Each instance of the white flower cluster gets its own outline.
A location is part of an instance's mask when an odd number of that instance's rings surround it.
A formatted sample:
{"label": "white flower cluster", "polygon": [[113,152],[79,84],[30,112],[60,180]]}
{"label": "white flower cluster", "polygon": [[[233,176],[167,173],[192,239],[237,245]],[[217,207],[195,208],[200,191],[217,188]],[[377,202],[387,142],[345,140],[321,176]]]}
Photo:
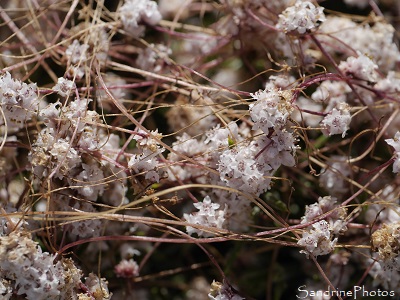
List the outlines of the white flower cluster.
{"label": "white flower cluster", "polygon": [[227,149],[221,155],[219,163],[219,170],[221,174],[221,180],[227,182],[229,186],[251,193],[259,194],[269,189],[271,176],[278,170],[281,165],[291,166],[295,166],[295,152],[297,148],[294,134],[286,129],[287,121],[294,109],[292,102],[291,103],[293,94],[291,90],[283,90],[272,87],[270,83],[266,89],[250,95],[258,101],[249,105],[249,109],[250,115],[254,123],[253,130],[261,129],[266,136],[262,137],[257,140],[253,140],[249,145],[242,144],[238,144],[232,149]]}
{"label": "white flower cluster", "polygon": [[125,2],[118,11],[120,15],[121,20],[125,30],[135,36],[140,36],[144,31],[144,27],[139,24],[146,23],[152,25],[157,24],[162,18],[162,17],[158,9],[158,5],[155,1],[147,0],[125,0]]}
{"label": "white flower cluster", "polygon": [[[93,26],[88,32],[82,22],[71,29],[71,34],[79,39],[74,39],[65,51],[66,66],[67,70],[65,74],[66,78],[71,78],[79,80],[83,78],[88,67],[89,62],[96,58],[98,63],[103,66],[106,63],[110,46],[110,38],[109,34],[104,27],[98,26]],[[80,37],[83,31],[86,33],[84,37]]]}
{"label": "white flower cluster", "polygon": [[[315,92],[311,95],[311,99],[317,102],[325,103],[326,107],[323,111],[327,115],[320,121],[320,125],[324,134],[330,135],[341,134],[344,138],[349,127],[352,117],[350,113],[350,106],[346,103],[350,97],[351,89],[346,82],[340,81],[331,81],[327,80],[322,82],[317,88]],[[358,93],[362,94],[362,89]]]}
{"label": "white flower cluster", "polygon": [[268,164],[257,163],[256,155],[261,149],[256,147],[255,143],[251,143],[250,145],[242,144],[236,145],[233,149],[228,149],[222,152],[219,159],[218,168],[221,180],[229,186],[248,193],[254,193],[258,195],[265,190],[269,188],[272,167]]}
{"label": "white flower cluster", "polygon": [[353,76],[354,78],[364,80],[369,82],[374,83],[378,80],[377,69],[378,71],[378,66],[371,58],[359,52],[357,57],[348,57],[346,61],[341,62],[338,67],[344,74]]}
{"label": "white flower cluster", "polygon": [[27,84],[12,78],[10,73],[7,72],[0,76],[0,108],[4,114],[0,114],[0,125],[7,124],[7,132],[14,132],[23,127],[25,121],[29,120],[37,111],[39,103],[38,98],[38,93],[36,84]]}
{"label": "white flower cluster", "polygon": [[185,180],[191,178],[196,178],[197,182],[205,183],[204,177],[207,176],[207,172],[202,168],[190,162],[181,162],[182,158],[179,153],[192,158],[201,165],[206,165],[206,158],[203,158],[203,154],[207,152],[207,147],[203,142],[191,137],[186,132],[181,136],[177,137],[177,141],[172,144],[172,148],[177,152],[170,152],[167,157],[170,164],[167,169],[168,177],[172,180]]}
{"label": "white flower cluster", "polygon": [[57,83],[52,89],[60,95],[60,96],[65,97],[69,96],[73,91],[76,87],[74,81],[66,79],[62,77],[59,77]]}
{"label": "white flower cluster", "polygon": [[[203,165],[210,167],[216,168],[222,151],[226,150],[230,145],[230,141],[240,142],[242,138],[239,134],[239,128],[235,122],[230,122],[225,128],[221,128],[219,124],[213,128],[206,131],[201,140],[196,139],[191,137],[186,133],[179,137],[177,137],[177,141],[172,144],[172,148],[177,152],[189,157],[192,157],[199,165],[195,165],[189,162],[179,163],[181,159],[181,155],[172,152],[168,155],[168,159],[171,163],[176,162],[178,163],[170,165],[168,171],[169,177],[173,179],[177,177],[183,180],[190,178],[197,178],[197,181],[203,183],[210,180],[209,176],[214,176],[198,166]],[[205,122],[204,126],[209,126],[215,123],[210,121],[207,125]],[[214,121],[216,118],[207,118],[207,120]]]}
{"label": "white flower cluster", "polygon": [[[101,220],[93,218],[94,219],[87,219],[80,221],[71,223],[68,227],[67,233],[74,238],[87,238],[99,236],[101,232],[103,224]],[[71,198],[61,199],[53,201],[58,204],[58,207],[63,210],[68,211],[72,210],[73,211],[96,212],[95,208],[92,204],[85,202],[80,201],[71,207],[69,206],[71,202]],[[64,202],[61,201],[64,200]]]}
{"label": "white flower cluster", "polygon": [[78,64],[82,62],[87,60],[87,50],[89,49],[89,45],[85,44],[81,44],[78,40],[75,39],[67,48],[65,52],[65,54],[71,64]]}
{"label": "white flower cluster", "polygon": [[327,196],[324,197],[319,197],[318,201],[311,205],[307,205],[306,208],[305,214],[302,218],[301,223],[304,224],[310,222],[325,213],[331,212],[326,219],[330,226],[333,233],[335,234],[339,234],[347,230],[346,224],[347,224],[345,220],[347,216],[346,208],[338,208],[336,204],[337,200],[335,197]]}
{"label": "white flower cluster", "polygon": [[372,257],[366,260],[366,265],[369,269],[368,273],[373,279],[373,286],[382,286],[386,290],[398,291],[400,288],[399,264],[395,261],[380,261],[378,256],[375,252]]}
{"label": "white flower cluster", "polygon": [[[133,170],[137,173],[145,173],[145,180],[150,180],[152,183],[159,182],[160,178],[160,174],[158,169],[159,165],[159,161],[157,158],[165,149],[158,144],[157,141],[150,137],[143,137],[148,135],[143,131],[139,131],[140,135],[135,135],[134,138],[137,142],[137,149],[139,150],[139,154],[134,154],[130,159],[128,163],[128,167]],[[161,137],[157,130],[150,133],[160,139]]]}
{"label": "white flower cluster", "polygon": [[[28,234],[18,231],[8,234],[10,235],[0,237],[0,275],[2,279],[9,281],[8,290],[13,289],[17,295],[25,295],[26,299],[35,300],[56,299],[60,297],[64,299],[68,299],[68,295],[74,295],[80,282],[81,272],[68,260],[54,262],[55,256],[41,250],[40,246],[35,242],[31,238]],[[8,296],[3,294],[3,298]]]}
{"label": "white flower cluster", "polygon": [[[175,180],[178,178],[183,181],[191,180],[199,183],[210,183],[219,185],[238,186],[246,186],[249,192],[253,192],[258,189],[263,189],[262,183],[266,184],[265,188],[268,188],[270,180],[267,176],[254,181],[257,185],[252,186],[250,182],[246,182],[239,178],[232,178],[231,183],[228,177],[221,178],[222,174],[215,174],[204,169],[202,165],[215,169],[227,167],[225,172],[239,174],[240,170],[233,170],[238,166],[234,156],[239,149],[240,155],[246,152],[244,145],[243,138],[240,133],[246,132],[249,128],[243,126],[239,128],[236,123],[232,122],[221,128],[218,124],[215,128],[207,131],[200,140],[191,137],[185,133],[181,136],[172,145],[172,149],[191,158],[199,164],[197,165],[190,162],[183,161],[179,154],[171,152],[168,156],[169,165],[168,168],[168,179]],[[232,230],[245,230],[250,222],[249,217],[251,210],[250,202],[245,198],[233,193],[218,189],[212,190],[214,201],[224,208],[225,214],[224,228],[228,228]],[[254,159],[260,146],[253,144],[250,147],[251,152],[247,154],[249,168],[252,168],[258,172],[257,163]],[[255,177],[248,173],[246,180]],[[221,157],[226,157],[227,163],[225,164]],[[229,166],[231,160],[234,160],[234,164]],[[238,145],[233,146],[234,143]]]}
{"label": "white flower cluster", "polygon": [[346,134],[347,130],[349,129],[349,125],[351,121],[351,116],[349,106],[345,103],[340,103],[328,113],[321,122],[323,128],[323,132],[329,135],[342,134],[343,139]]}
{"label": "white flower cluster", "polygon": [[[206,227],[212,227],[220,229],[223,228],[225,217],[226,209],[222,210],[218,208],[220,208],[220,204],[212,202],[210,197],[206,196],[202,202],[192,204],[200,211],[189,214],[184,214],[184,217],[187,222],[194,225],[198,225]],[[202,237],[208,237],[213,236],[213,233],[200,229],[194,228],[190,226],[186,226],[187,233],[191,235],[195,233]]]}
{"label": "white flower cluster", "polygon": [[393,139],[387,139],[385,140],[387,144],[393,147],[395,152],[395,160],[393,164],[393,172],[395,173],[399,173],[400,169],[400,131],[397,131]]}
{"label": "white flower cluster", "polygon": [[49,105],[40,111],[39,116],[43,118],[46,127],[39,133],[38,138],[32,146],[30,157],[34,174],[42,178],[50,174],[46,170],[57,168],[56,177],[62,179],[65,175],[70,174],[73,169],[82,163],[81,152],[98,150],[104,144],[102,140],[106,138],[98,128],[91,124],[99,122],[99,117],[96,112],[88,110],[87,106],[91,99],[78,99],[69,103],[68,106],[61,107],[59,102]]}
{"label": "white flower cluster", "polygon": [[126,278],[131,278],[139,275],[139,266],[135,260],[131,259],[127,260],[128,259],[123,259],[114,267],[114,271],[117,277]]}
{"label": "white flower cluster", "polygon": [[156,73],[160,72],[168,62],[169,55],[172,55],[172,50],[166,46],[162,44],[152,44],[145,48],[146,49],[141,49],[137,58],[137,63],[138,67],[144,70]]}
{"label": "white flower cluster", "polygon": [[326,103],[326,107],[325,112],[329,112],[334,108],[340,103],[347,103],[347,96],[351,91],[351,89],[346,82],[340,81],[334,81],[326,80],[321,83],[317,88],[315,92],[311,95],[311,99],[317,102]]}
{"label": "white flower cluster", "polygon": [[307,230],[309,231],[304,232],[302,238],[298,241],[298,245],[302,246],[306,248],[306,250],[301,250],[300,253],[305,253],[308,257],[310,253],[315,256],[324,255],[328,254],[333,251],[337,241],[337,238],[332,239],[332,231],[329,223],[324,220],[320,220],[322,221],[317,222],[312,225],[312,229]]}
{"label": "white flower cluster", "polygon": [[243,143],[237,145],[231,149],[227,149],[221,153],[218,164],[218,170],[220,173],[220,179],[229,186],[244,192],[251,193],[258,195],[270,188],[271,178],[281,165],[291,166],[295,165],[294,153],[297,148],[294,144],[296,140],[291,133],[284,130],[276,132],[271,138],[265,137],[247,144]]}
{"label": "white flower cluster", "polygon": [[268,80],[265,84],[265,90],[272,90],[276,89],[281,90],[287,90],[292,86],[296,84],[296,78],[293,76],[285,74],[280,74],[278,75],[273,75],[269,76]]}
{"label": "white flower cluster", "polygon": [[[82,44],[78,43],[83,51],[82,53],[87,60],[92,60],[96,58],[98,63],[103,67],[107,61],[108,57],[108,53],[110,48],[110,42],[112,33],[106,28],[109,28],[107,24],[102,22],[98,22],[97,26],[91,26],[90,30],[86,32],[86,25],[83,23],[79,23],[75,26],[71,28],[70,34],[76,37],[83,42]],[[78,62],[72,64],[78,65],[77,64],[81,65],[86,60],[83,59]],[[84,69],[81,70],[84,71]]]}
{"label": "white flower cluster", "polygon": [[[68,186],[69,189],[65,191],[65,197],[58,197],[52,200],[59,210],[67,211],[71,210],[93,212],[98,210],[90,203],[82,201],[73,201],[71,193],[75,191],[75,196],[91,201],[97,201],[102,196],[102,200],[111,205],[120,205],[125,201],[126,185],[126,179],[118,164],[113,163],[117,156],[120,148],[118,135],[106,133],[101,127],[94,125],[102,123],[97,112],[88,109],[89,99],[77,99],[62,107],[59,102],[49,105],[40,111],[39,115],[43,120],[45,126],[38,135],[37,140],[33,143],[28,156],[36,184],[52,175],[59,186]],[[101,221],[97,219],[90,219],[72,223],[67,233],[72,236],[86,237],[100,235]],[[101,160],[94,157],[101,151]],[[114,179],[109,184],[105,183],[111,179]]]}
{"label": "white flower cluster", "polygon": [[286,32],[291,32],[296,31],[300,34],[304,34],[308,31],[311,31],[317,28],[320,24],[326,20],[325,16],[323,12],[324,8],[320,7],[316,7],[312,2],[299,0],[294,4],[296,5],[287,8],[279,15],[279,19],[276,27],[285,31]]}
{"label": "white flower cluster", "polygon": [[333,236],[343,233],[347,228],[345,219],[347,215],[345,208],[336,208],[336,198],[329,196],[318,198],[318,202],[306,207],[305,216],[302,217],[302,224],[308,223],[324,213],[331,212],[326,219],[315,223],[308,227],[307,231],[304,232],[302,238],[298,241],[298,245],[305,247],[307,251],[301,250],[300,252],[307,255],[312,254],[316,256],[328,254],[333,250],[338,239]]}
{"label": "white flower cluster", "polygon": [[84,66],[88,56],[87,52],[90,46],[86,44],[82,44],[76,39],[66,48],[65,55],[68,60],[68,71],[67,73],[71,79],[72,78],[80,79],[84,76],[85,70]]}
{"label": "white flower cluster", "polygon": [[255,103],[250,104],[249,109],[251,118],[254,122],[254,126],[253,129],[261,129],[264,133],[268,133],[270,127],[271,128],[279,129],[286,124],[287,120],[294,108],[291,102],[292,98],[292,94],[290,90],[282,90],[275,88],[270,89],[266,89],[250,95],[257,100]]}
{"label": "white flower cluster", "polygon": [[384,22],[373,22],[373,26],[366,23],[357,23],[348,18],[332,16],[328,16],[325,22],[319,28],[319,33],[325,33],[318,36],[318,38],[323,44],[326,51],[333,54],[338,52],[342,54],[346,57],[354,55],[354,51],[358,51],[362,53],[367,53],[368,56],[373,58],[374,62],[378,65],[381,72],[387,72],[391,70],[395,67],[396,63],[400,61],[400,52],[396,44],[393,40],[396,30],[391,24]]}

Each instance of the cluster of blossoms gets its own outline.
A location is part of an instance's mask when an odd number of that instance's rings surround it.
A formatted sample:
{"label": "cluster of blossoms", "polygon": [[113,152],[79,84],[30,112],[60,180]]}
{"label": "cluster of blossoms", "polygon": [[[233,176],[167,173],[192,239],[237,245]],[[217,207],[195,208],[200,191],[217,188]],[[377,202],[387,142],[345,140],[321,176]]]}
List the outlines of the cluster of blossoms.
{"label": "cluster of blossoms", "polygon": [[132,259],[127,260],[125,259],[119,263],[115,266],[114,271],[117,277],[127,278],[131,278],[139,275],[139,267],[136,261]]}
{"label": "cluster of blossoms", "polygon": [[318,27],[320,23],[326,20],[322,7],[316,7],[312,2],[299,0],[294,5],[289,7],[282,12],[279,16],[279,20],[277,26],[278,29],[282,29],[286,32],[296,31],[300,34],[303,34],[314,29]]}
{"label": "cluster of blossoms", "polygon": [[127,0],[119,9],[120,18],[124,28],[129,34],[136,36],[142,35],[145,28],[142,23],[153,25],[157,24],[162,18],[162,17],[158,9],[157,3],[155,1],[147,0]]}
{"label": "cluster of blossoms", "polygon": [[391,24],[384,22],[358,23],[348,18],[342,18],[335,16],[328,16],[325,22],[320,26],[319,31],[322,34],[318,37],[324,45],[325,50],[332,54],[338,52],[343,56],[343,60],[358,53],[361,57],[368,56],[360,59],[367,64],[370,73],[374,61],[381,72],[387,72],[391,70],[400,59],[400,53],[398,48],[393,41],[395,30]]}
{"label": "cluster of blossoms", "polygon": [[337,238],[332,239],[332,229],[330,225],[324,220],[312,224],[313,228],[308,231],[304,233],[302,239],[299,240],[298,245],[305,247],[306,251],[302,250],[300,251],[304,253],[308,256],[310,252],[315,256],[321,255],[325,255],[333,251],[335,245],[337,241]]}
{"label": "cluster of blossoms", "polygon": [[346,224],[346,218],[347,214],[345,209],[340,207],[336,207],[336,199],[329,196],[324,197],[320,197],[317,202],[306,207],[305,215],[302,218],[301,224],[305,224],[310,222],[326,213],[329,213],[325,219],[312,224],[303,234],[302,238],[298,241],[298,245],[306,247],[306,251],[300,250],[307,255],[312,254],[316,256],[321,255],[325,255],[333,251],[338,239],[336,236],[341,233],[343,234],[347,229]]}
{"label": "cluster of blossoms", "polygon": [[47,252],[43,252],[38,243],[33,241],[30,235],[21,231],[15,231],[6,236],[0,236],[0,275],[2,279],[0,286],[0,292],[3,299],[13,299],[14,290],[17,295],[26,295],[27,299],[55,299],[60,297],[63,299],[75,299],[82,300],[94,295],[98,295],[96,299],[109,300],[111,296],[107,288],[107,283],[93,274],[89,274],[86,280],[82,281],[82,271],[75,266],[73,261],[69,259],[56,260],[56,256]]}
{"label": "cluster of blossoms", "polygon": [[139,131],[139,134],[133,136],[133,139],[136,140],[137,149],[139,150],[139,154],[134,154],[130,159],[128,163],[128,167],[136,173],[140,173],[144,174],[146,180],[148,180],[153,183],[160,181],[160,177],[159,162],[157,158],[165,149],[158,144],[154,138],[160,139],[161,135],[157,131],[153,132],[150,132],[150,137],[143,132]]}
{"label": "cluster of blossoms", "polygon": [[[172,145],[173,152],[169,153],[167,157],[170,164],[167,170],[169,180],[179,180],[183,182],[191,180],[197,183],[202,183],[215,184],[237,188],[243,187],[249,193],[267,188],[271,179],[262,177],[258,178],[252,174],[249,169],[245,170],[244,162],[238,161],[235,157],[241,151],[246,152],[247,147],[241,144],[241,140],[244,144],[244,137],[238,131],[244,132],[246,127],[239,128],[236,123],[231,122],[224,129],[218,125],[207,131],[200,140],[193,137],[186,133],[179,137]],[[221,223],[222,228],[239,229],[248,221],[248,217],[251,211],[248,200],[234,193],[229,193],[223,190],[217,189],[211,190],[214,205],[218,205],[223,208],[224,214],[225,222]],[[247,168],[254,170],[258,168],[257,163],[253,156],[262,148],[254,144],[248,154]],[[179,153],[193,159],[189,162],[182,162]],[[228,145],[234,141],[238,143],[236,146],[230,148]],[[203,227],[211,224],[204,219]],[[194,224],[201,225],[201,219],[196,220]],[[211,168],[219,171],[214,173],[208,172]],[[209,170],[202,168],[202,166],[210,168]],[[234,163],[230,164],[233,159]]]}
{"label": "cluster of blossoms", "polygon": [[[400,163],[399,72],[400,52],[395,40],[397,30],[384,18],[394,13],[384,5],[400,5],[390,0],[384,2],[344,0],[348,4],[371,11],[368,17],[345,17],[323,7],[324,1],[223,0],[219,1],[183,0],[58,1],[50,0],[27,2],[6,0],[0,6],[0,38],[0,67],[4,70],[0,77],[0,295],[4,298],[97,300],[122,299],[190,299],[238,300],[248,298],[272,298],[272,291],[265,289],[265,275],[276,287],[274,298],[294,298],[288,291],[287,272],[260,272],[260,262],[271,259],[278,271],[298,266],[299,278],[317,290],[323,290],[322,283],[346,289],[359,281],[358,274],[370,274],[362,278],[366,286],[379,286],[400,292],[400,238],[399,179]],[[198,263],[200,249],[219,272],[223,283],[215,282],[215,274]],[[308,271],[318,259],[318,270],[325,272],[318,282]],[[284,245],[292,245],[292,251],[306,254],[281,257]],[[252,288],[245,270],[258,275]],[[185,268],[202,270],[181,276]],[[171,279],[152,282],[147,282],[160,276]]]}
{"label": "cluster of blossoms", "polygon": [[333,108],[321,122],[324,129],[328,135],[338,134],[342,134],[342,137],[345,137],[346,132],[349,128],[350,120],[351,122],[351,117],[347,103],[340,103],[337,108]]}
{"label": "cluster of blossoms", "polygon": [[244,144],[240,144],[234,148],[226,150],[221,154],[218,169],[221,175],[221,180],[225,182],[229,186],[245,192],[257,194],[264,192],[270,188],[271,178],[281,165],[290,166],[295,166],[294,153],[296,149],[295,142],[296,140],[292,134],[286,131],[280,131],[270,138],[266,137],[253,142],[248,145]]}
{"label": "cluster of blossoms", "polygon": [[252,129],[261,129],[265,133],[269,132],[269,128],[279,129],[285,126],[288,118],[293,110],[293,107],[291,103],[292,98],[292,94],[289,90],[284,91],[276,89],[271,89],[257,92],[251,96],[257,101],[250,105],[249,109],[251,117],[255,124]]}
{"label": "cluster of blossoms", "polygon": [[365,55],[364,55],[359,52],[357,57],[350,56],[347,60],[340,63],[338,67],[345,75],[350,75],[358,79],[364,80],[372,83],[376,82],[378,78],[377,73],[378,66],[375,62]]}
{"label": "cluster of blossoms", "polygon": [[25,121],[29,120],[37,111],[39,104],[37,87],[35,83],[28,84],[12,78],[10,73],[8,72],[0,76],[0,108],[2,112],[1,117],[2,122],[0,123],[2,127],[6,126],[7,131],[15,132],[19,129],[23,128]]}
{"label": "cluster of blossoms", "polygon": [[[191,224],[195,224],[203,226],[212,227],[221,229],[225,219],[224,214],[225,216],[226,209],[224,210],[219,209],[221,204],[216,203],[212,203],[212,202],[209,196],[206,196],[202,202],[192,204],[200,211],[190,214],[184,214],[184,218]],[[196,233],[200,236],[207,237],[214,235],[199,229],[189,226],[186,228],[189,235],[190,234]]]}

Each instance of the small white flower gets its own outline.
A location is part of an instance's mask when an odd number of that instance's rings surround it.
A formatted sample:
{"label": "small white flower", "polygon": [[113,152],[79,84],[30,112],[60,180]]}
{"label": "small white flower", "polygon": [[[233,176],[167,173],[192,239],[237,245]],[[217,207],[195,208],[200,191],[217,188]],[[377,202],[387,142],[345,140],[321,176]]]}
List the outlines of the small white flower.
{"label": "small white flower", "polygon": [[136,155],[132,156],[128,163],[128,167],[134,171],[138,173],[142,172],[146,173],[145,178],[150,180],[153,182],[159,182],[160,176],[156,170],[159,164],[157,157],[160,154],[164,151],[164,148],[161,148],[154,152],[148,149],[143,149],[143,153]]}
{"label": "small white flower", "polygon": [[[134,135],[134,138],[137,142],[137,147],[140,152],[132,156],[128,163],[128,167],[137,173],[141,172],[145,172],[145,178],[153,182],[159,182],[160,176],[157,170],[159,165],[157,158],[165,149],[158,144],[156,140],[147,135],[144,131],[138,131],[144,135]],[[159,138],[161,138],[161,133],[160,135],[157,130],[150,133]]]}
{"label": "small white flower", "polygon": [[313,220],[324,213],[331,212],[327,218],[326,216],[326,222],[328,222],[330,227],[330,231],[336,234],[342,233],[343,231],[347,230],[347,223],[346,221],[347,213],[346,209],[342,207],[338,207],[336,197],[326,196],[324,197],[319,197],[318,202],[306,206],[306,210],[301,222],[303,224],[307,223]]}
{"label": "small white flower", "polygon": [[[35,299],[39,300],[52,299],[59,299],[61,294],[60,290],[66,286],[65,278],[67,277],[67,271],[64,270],[62,261],[55,260],[55,255],[47,252],[43,252],[38,243],[32,240],[30,235],[17,231],[13,231],[8,235],[0,237],[0,255],[1,275],[3,280],[12,280],[12,284],[14,289],[14,296],[19,295],[25,295],[25,299]],[[0,298],[4,299],[4,296]]]}
{"label": "small white flower", "polygon": [[81,61],[86,61],[87,59],[86,53],[89,47],[88,45],[84,44],[80,44],[78,40],[75,39],[71,45],[69,45],[65,52],[65,54],[68,58],[69,60],[72,64],[76,64],[80,62]]}
{"label": "small white flower", "polygon": [[[190,214],[184,214],[184,217],[188,223],[195,224],[208,227],[222,228],[225,221],[226,206],[224,210],[219,209],[221,204],[213,203],[208,195],[206,196],[202,202],[192,204],[200,211]],[[199,236],[208,237],[212,236],[214,234],[198,229],[194,228],[190,226],[186,226],[187,233],[191,235],[196,232]]]}
{"label": "small white flower", "polygon": [[[6,72],[0,76],[0,106],[5,116],[9,131],[18,129],[23,127],[25,121],[30,119],[35,112],[36,114],[39,103],[37,95],[37,87],[35,83],[27,84],[19,80],[13,79],[10,73]],[[1,122],[3,122],[3,117],[0,117]]]}
{"label": "small white flower", "polygon": [[376,63],[372,59],[358,51],[358,57],[350,57],[344,62],[343,60],[339,65],[339,69],[346,74],[350,74],[359,79],[365,80],[371,82],[377,82],[378,78],[377,71],[378,67]]}
{"label": "small white flower", "polygon": [[331,112],[327,114],[321,122],[322,127],[324,128],[324,132],[330,135],[338,134],[342,134],[343,139],[348,129],[349,129],[349,125],[351,121],[351,117],[348,105],[345,103],[341,103],[337,105],[337,108],[333,108]]}
{"label": "small white flower", "polygon": [[133,35],[138,36],[142,34],[144,30],[143,26],[140,26],[140,23],[144,22],[148,24],[153,25],[157,24],[162,18],[162,17],[158,9],[158,5],[155,1],[145,0],[126,0],[124,4],[120,7],[119,12],[121,20],[125,30],[130,31]]}
{"label": "small white flower", "polygon": [[250,104],[249,108],[251,117],[254,122],[253,129],[260,129],[266,133],[268,133],[270,128],[280,128],[286,124],[287,119],[290,115],[293,110],[293,107],[291,103],[291,91],[285,90],[279,90],[275,88],[273,89],[268,89],[251,94],[252,97],[257,100],[255,103]]}
{"label": "small white flower", "polygon": [[300,34],[304,34],[306,31],[310,31],[318,27],[320,23],[326,20],[322,7],[317,7],[309,1],[304,1],[298,0],[294,6],[289,7],[285,10],[279,16],[278,24],[275,26],[279,29],[282,29],[286,32],[296,31]]}
{"label": "small white flower", "polygon": [[229,186],[244,192],[258,194],[269,189],[270,183],[270,176],[273,176],[268,172],[272,169],[269,164],[256,160],[255,157],[261,149],[258,149],[253,142],[253,144],[247,145],[240,144],[233,148],[224,150],[220,156],[218,164],[218,170],[220,174],[220,179]]}
{"label": "small white flower", "polygon": [[104,173],[95,161],[93,161],[89,164],[82,163],[82,171],[76,176],[76,180],[71,182],[71,188],[76,190],[87,199],[93,201],[97,201],[98,197],[104,193],[105,185],[103,184],[99,184],[104,178]]}
{"label": "small white flower", "polygon": [[386,139],[385,142],[389,145],[393,147],[396,152],[400,152],[400,131],[397,131],[393,139]]}
{"label": "small white flower", "polygon": [[305,247],[307,251],[301,250],[300,252],[307,255],[310,253],[316,256],[320,255],[324,255],[332,252],[337,241],[337,238],[331,240],[331,228],[328,222],[324,220],[320,221],[312,225],[313,229],[310,230],[303,233],[303,237],[298,241],[298,245]]}
{"label": "small white flower", "polygon": [[137,262],[132,259],[126,260],[128,259],[123,259],[114,267],[114,271],[117,277],[127,278],[131,278],[139,275],[139,267],[137,263]]}
{"label": "small white flower", "polygon": [[59,94],[60,96],[65,97],[69,95],[72,91],[76,87],[74,82],[70,80],[60,77],[58,80],[57,84],[53,87],[53,90]]}
{"label": "small white flower", "polygon": [[162,44],[151,44],[147,48],[140,50],[139,54],[137,58],[137,64],[141,69],[157,73],[161,71],[167,62],[168,58],[172,53],[171,49]]}

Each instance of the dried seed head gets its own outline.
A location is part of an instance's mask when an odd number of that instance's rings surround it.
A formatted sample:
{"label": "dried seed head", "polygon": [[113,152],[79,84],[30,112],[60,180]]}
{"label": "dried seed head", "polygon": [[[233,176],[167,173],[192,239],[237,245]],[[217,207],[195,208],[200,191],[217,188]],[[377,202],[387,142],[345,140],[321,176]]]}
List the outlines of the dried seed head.
{"label": "dried seed head", "polygon": [[400,249],[400,222],[396,223],[390,224],[383,224],[382,228],[375,231],[371,236],[371,243],[372,251],[378,252],[379,256],[382,260],[388,260],[393,258],[399,255]]}

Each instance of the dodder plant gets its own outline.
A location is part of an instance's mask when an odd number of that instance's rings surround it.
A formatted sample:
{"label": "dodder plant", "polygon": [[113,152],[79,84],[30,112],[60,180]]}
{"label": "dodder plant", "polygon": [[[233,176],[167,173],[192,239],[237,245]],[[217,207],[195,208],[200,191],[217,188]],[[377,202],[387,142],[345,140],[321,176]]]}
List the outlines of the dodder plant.
{"label": "dodder plant", "polygon": [[396,2],[344,1],[368,13],[364,16],[338,13],[311,1],[230,1],[161,0],[89,1],[72,0],[18,1],[7,0],[0,4],[1,29],[0,60],[2,71],[0,78],[0,199],[1,203],[0,252],[0,293],[4,299],[265,299],[293,298],[300,286],[314,292],[351,290],[356,284],[370,291],[380,289],[382,296],[400,292],[398,178],[400,163],[399,103],[400,79],[398,71],[400,53],[396,44],[396,29],[390,23]]}

